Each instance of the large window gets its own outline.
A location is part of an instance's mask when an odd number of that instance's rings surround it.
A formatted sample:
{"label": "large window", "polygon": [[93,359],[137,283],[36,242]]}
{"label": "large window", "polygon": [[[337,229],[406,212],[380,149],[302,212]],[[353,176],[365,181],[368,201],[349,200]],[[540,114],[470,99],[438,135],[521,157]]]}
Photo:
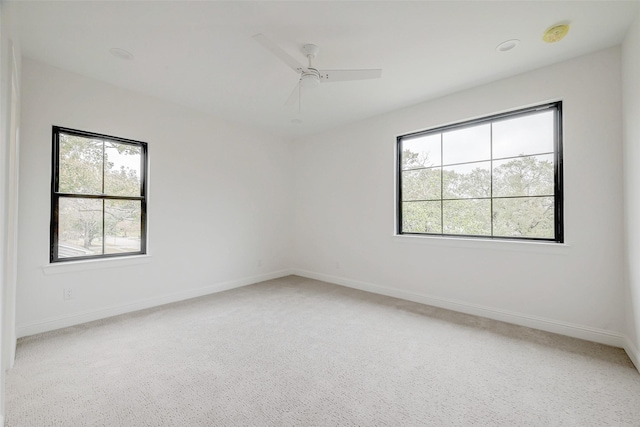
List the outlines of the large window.
{"label": "large window", "polygon": [[52,192],[51,197],[51,242],[50,261],[54,262],[83,259],[111,257],[146,253],[146,191],[147,143],[53,126]]}
{"label": "large window", "polygon": [[563,242],[562,187],[562,155],[561,102],[557,102],[402,136],[397,138],[398,168],[398,234],[430,235],[539,240]]}

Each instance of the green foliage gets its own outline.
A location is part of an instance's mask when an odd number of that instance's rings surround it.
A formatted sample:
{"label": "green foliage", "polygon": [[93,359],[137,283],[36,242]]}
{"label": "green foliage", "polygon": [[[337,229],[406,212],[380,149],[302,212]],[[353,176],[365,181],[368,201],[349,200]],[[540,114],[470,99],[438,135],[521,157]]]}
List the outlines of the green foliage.
{"label": "green foliage", "polygon": [[[416,169],[402,171],[402,211],[404,232],[476,235],[491,235],[493,226],[493,236],[554,238],[554,166],[550,156],[526,156],[494,162],[493,177],[486,162],[456,167]],[[423,167],[427,158],[404,150],[403,155],[403,165],[407,168]],[[493,208],[490,198],[493,193]]]}
{"label": "green foliage", "polygon": [[468,199],[466,200],[452,200],[443,202],[443,233],[448,234],[475,235],[491,235],[491,203],[489,199]]}
{"label": "green foliage", "polygon": [[441,196],[441,172],[440,168],[417,169],[416,170],[402,171],[402,182],[407,184],[403,186],[403,200],[428,200],[439,199]]}
{"label": "green foliage", "polygon": [[402,227],[404,232],[411,233],[441,233],[442,228],[441,215],[441,205],[439,201],[436,202],[431,201],[427,202],[408,202],[402,203]]}
{"label": "green foliage", "polygon": [[494,199],[494,235],[498,236],[521,237],[554,238],[554,202],[553,197],[529,197],[531,198]]}
{"label": "green foliage", "polygon": [[485,167],[475,167],[467,173],[457,171],[456,169],[449,169],[445,168],[443,171],[443,181],[444,185],[443,192],[444,199],[459,199],[491,197],[491,176],[487,162]]}
{"label": "green foliage", "polygon": [[74,136],[65,135],[61,135],[59,147],[59,191],[63,193],[98,194],[102,193],[102,180],[103,156],[102,141],[98,141]]}
{"label": "green foliage", "polygon": [[[69,135],[61,134],[59,148],[59,192],[64,193],[96,195],[139,196],[141,187],[137,169],[124,165],[116,169],[110,155],[136,156],[139,162],[141,153],[139,147]],[[92,248],[95,239],[102,237],[103,229],[107,235],[140,237],[141,202],[134,200],[104,200],[81,198],[61,198],[59,212],[59,241],[80,244],[88,249]]]}
{"label": "green foliage", "polygon": [[494,162],[493,187],[494,197],[522,196],[554,195],[554,169],[552,159],[547,156],[532,156],[502,161]]}
{"label": "green foliage", "polygon": [[83,247],[90,249],[93,241],[96,237],[102,235],[102,200],[92,199],[60,198],[59,209],[59,240],[70,242],[80,242]]}

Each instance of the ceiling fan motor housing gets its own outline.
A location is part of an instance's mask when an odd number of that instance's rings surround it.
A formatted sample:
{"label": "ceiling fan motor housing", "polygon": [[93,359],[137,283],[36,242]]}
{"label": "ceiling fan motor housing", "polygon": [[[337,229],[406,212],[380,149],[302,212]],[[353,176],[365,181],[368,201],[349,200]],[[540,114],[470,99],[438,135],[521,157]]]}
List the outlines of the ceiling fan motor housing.
{"label": "ceiling fan motor housing", "polygon": [[313,68],[309,68],[301,73],[300,81],[300,85],[304,87],[317,87],[320,83],[320,74],[318,70]]}
{"label": "ceiling fan motor housing", "polygon": [[313,44],[305,44],[302,49],[303,54],[308,58],[308,68],[301,72],[300,83],[301,87],[317,87],[320,82],[320,74],[317,69],[312,67],[312,59],[314,59],[319,51],[318,46]]}

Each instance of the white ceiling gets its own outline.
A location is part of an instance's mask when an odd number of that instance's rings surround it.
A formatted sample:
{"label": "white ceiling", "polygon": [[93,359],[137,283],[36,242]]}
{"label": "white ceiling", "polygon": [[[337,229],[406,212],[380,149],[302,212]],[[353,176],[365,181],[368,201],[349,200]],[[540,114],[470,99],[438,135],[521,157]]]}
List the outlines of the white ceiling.
{"label": "white ceiling", "polygon": [[[22,51],[25,56],[126,88],[176,102],[228,120],[290,137],[309,134],[373,116],[467,88],[619,44],[639,9],[640,1],[611,1],[487,1],[342,1],[253,2],[179,1],[158,2],[154,1],[30,1],[6,2],[17,20]],[[303,63],[301,48],[306,43],[316,43],[321,49],[314,66],[327,69],[382,68],[382,79],[324,84],[303,94],[301,115],[296,107],[283,106],[299,78],[294,72],[254,41],[250,36],[262,32]],[[561,22],[571,22],[569,34],[561,43],[545,44],[540,37],[548,27]],[[516,38],[522,43],[513,51],[498,53],[495,48],[500,42]],[[109,48],[123,48],[135,56],[130,62],[110,55]],[[302,119],[302,124],[292,124],[294,118]]]}

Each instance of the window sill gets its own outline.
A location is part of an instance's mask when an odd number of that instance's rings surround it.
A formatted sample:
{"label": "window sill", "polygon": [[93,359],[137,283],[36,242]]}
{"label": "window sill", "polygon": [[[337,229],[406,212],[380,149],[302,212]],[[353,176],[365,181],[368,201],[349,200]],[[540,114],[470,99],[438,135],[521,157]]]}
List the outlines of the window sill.
{"label": "window sill", "polygon": [[144,264],[150,261],[151,255],[148,254],[144,255],[140,255],[124,257],[99,259],[77,261],[73,261],[58,263],[54,263],[42,266],[43,273],[46,275],[62,274],[72,272],[91,270],[109,268],[114,268],[133,265]]}
{"label": "window sill", "polygon": [[558,243],[542,241],[508,240],[442,236],[426,236],[404,235],[394,234],[392,238],[396,243],[412,244],[420,246],[439,246],[456,247],[489,250],[499,250],[510,251],[531,252],[553,254],[567,254],[571,246],[565,243]]}

